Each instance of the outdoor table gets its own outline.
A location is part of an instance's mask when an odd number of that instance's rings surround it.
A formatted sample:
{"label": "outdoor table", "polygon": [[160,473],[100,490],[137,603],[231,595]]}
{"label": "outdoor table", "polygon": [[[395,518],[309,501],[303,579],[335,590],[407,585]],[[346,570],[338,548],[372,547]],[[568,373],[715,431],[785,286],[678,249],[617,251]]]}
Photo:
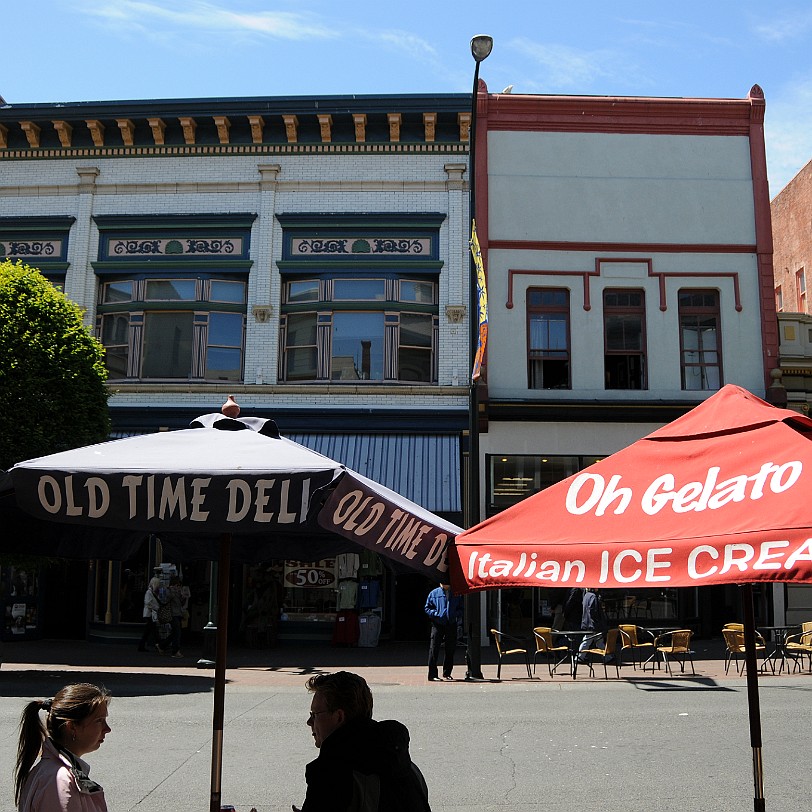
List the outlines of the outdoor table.
{"label": "outdoor table", "polygon": [[578,649],[576,642],[580,643],[580,640],[589,636],[598,636],[604,633],[593,630],[562,630],[552,629],[553,636],[562,636],[568,639],[570,649],[571,667],[571,677],[576,680],[577,672],[577,661]]}
{"label": "outdoor table", "polygon": [[645,674],[647,664],[652,663],[652,673],[654,670],[655,661],[659,670],[660,664],[657,659],[656,640],[658,636],[671,632],[677,631],[684,627],[674,626],[641,626],[641,628],[653,635],[655,646],[650,656],[644,661],[642,669]]}
{"label": "outdoor table", "polygon": [[786,666],[789,673],[789,666],[786,661],[786,652],[784,644],[791,630],[800,628],[800,624],[789,624],[791,625],[771,626],[762,626],[758,627],[759,631],[769,633],[774,645],[773,649],[764,660],[760,670],[763,672],[766,666],[770,665],[774,674],[775,672],[775,663],[779,658],[781,662],[778,674],[781,674],[785,666]]}

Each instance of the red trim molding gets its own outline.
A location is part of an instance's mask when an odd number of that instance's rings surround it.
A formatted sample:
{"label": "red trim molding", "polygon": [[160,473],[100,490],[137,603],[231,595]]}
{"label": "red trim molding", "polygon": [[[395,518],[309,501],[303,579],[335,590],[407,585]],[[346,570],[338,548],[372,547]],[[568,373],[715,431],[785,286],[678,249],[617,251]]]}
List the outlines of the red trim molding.
{"label": "red trim molding", "polygon": [[649,258],[595,257],[595,270],[587,271],[543,269],[532,270],[524,269],[509,269],[506,309],[514,309],[513,286],[515,276],[565,276],[582,278],[584,291],[584,311],[591,311],[590,277],[601,277],[602,265],[613,263],[646,263],[648,278],[657,278],[660,300],[659,309],[664,313],[668,308],[666,289],[666,279],[671,278],[702,279],[707,282],[718,279],[728,278],[733,280],[735,306],[736,312],[741,312],[743,308],[740,297],[739,272],[708,273],[694,272],[655,272],[653,266],[653,260]]}

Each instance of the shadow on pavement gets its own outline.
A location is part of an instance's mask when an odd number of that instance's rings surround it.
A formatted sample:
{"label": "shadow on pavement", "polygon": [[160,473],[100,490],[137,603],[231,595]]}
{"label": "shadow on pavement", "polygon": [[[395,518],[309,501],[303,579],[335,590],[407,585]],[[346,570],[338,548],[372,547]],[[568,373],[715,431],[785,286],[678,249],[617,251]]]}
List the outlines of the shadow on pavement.
{"label": "shadow on pavement", "polygon": [[126,673],[114,672],[64,670],[55,667],[39,670],[0,671],[0,697],[47,697],[63,686],[72,683],[88,682],[106,687],[115,696],[133,697],[142,696],[160,696],[176,694],[209,693],[213,690],[213,679],[209,676],[188,676],[175,673],[165,674]]}
{"label": "shadow on pavement", "polygon": [[679,676],[671,677],[663,676],[658,678],[646,678],[628,677],[624,680],[639,690],[654,692],[671,691],[683,692],[696,691],[703,691],[726,692],[737,690],[721,685],[712,678],[688,676]]}

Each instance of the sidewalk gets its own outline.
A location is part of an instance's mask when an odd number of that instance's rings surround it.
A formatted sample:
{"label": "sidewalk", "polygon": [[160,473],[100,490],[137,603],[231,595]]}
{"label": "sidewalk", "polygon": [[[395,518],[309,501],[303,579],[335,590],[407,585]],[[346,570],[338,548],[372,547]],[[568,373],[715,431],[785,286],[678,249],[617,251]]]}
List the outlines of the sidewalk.
{"label": "sidewalk", "polygon": [[[427,644],[382,641],[376,648],[338,647],[326,642],[281,641],[276,647],[259,649],[231,646],[228,657],[227,680],[232,685],[300,686],[313,673],[348,670],[359,673],[372,684],[424,686],[442,690],[442,684],[426,683]],[[22,678],[32,671],[76,672],[75,680],[82,674],[133,674],[194,677],[198,680],[213,679],[213,668],[198,668],[201,651],[199,646],[184,647],[186,658],[176,659],[153,652],[138,652],[135,644],[105,643],[48,639],[3,643],[0,652],[3,660],[0,675],[18,674]],[[743,679],[732,665],[728,676],[724,672],[724,644],[720,639],[693,641],[696,676],[705,680]],[[513,656],[503,661],[501,682],[548,683],[550,679],[544,662],[540,659],[534,680],[528,680],[521,657]],[[493,646],[481,649],[482,670],[486,681],[496,683],[496,655]],[[591,678],[587,667],[579,667],[576,683],[604,680],[603,667],[598,663]],[[652,679],[651,670],[645,674],[625,663],[621,669],[621,680]],[[466,671],[464,650],[459,648],[453,677],[462,682]],[[688,664],[684,675],[675,664],[673,679],[693,678]],[[559,673],[552,679],[558,684],[573,682],[566,673]],[[657,670],[653,677],[659,680],[668,679],[667,671]],[[793,678],[810,677],[805,669],[789,676]],[[614,665],[608,671],[610,681],[616,679]],[[769,669],[759,677],[769,679],[773,676]]]}

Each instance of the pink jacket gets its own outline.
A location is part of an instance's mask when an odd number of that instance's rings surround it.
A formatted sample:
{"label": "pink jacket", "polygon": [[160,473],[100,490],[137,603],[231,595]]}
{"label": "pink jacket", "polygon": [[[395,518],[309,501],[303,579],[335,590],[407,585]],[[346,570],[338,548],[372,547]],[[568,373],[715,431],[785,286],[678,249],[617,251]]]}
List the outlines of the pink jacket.
{"label": "pink jacket", "polygon": [[[103,790],[90,792],[79,784],[68,759],[58,751],[50,739],[46,739],[43,744],[41,757],[29,773],[23,786],[17,812],[108,812]],[[77,761],[86,775],[89,771],[89,765],[77,757]]]}

